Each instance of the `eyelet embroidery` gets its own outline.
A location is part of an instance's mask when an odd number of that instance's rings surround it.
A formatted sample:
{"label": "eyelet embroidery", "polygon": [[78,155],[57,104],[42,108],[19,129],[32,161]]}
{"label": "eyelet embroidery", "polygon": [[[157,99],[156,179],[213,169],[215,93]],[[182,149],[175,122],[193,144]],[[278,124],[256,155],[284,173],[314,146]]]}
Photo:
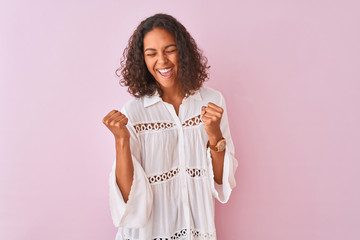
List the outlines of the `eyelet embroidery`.
{"label": "eyelet embroidery", "polygon": [[203,177],[205,175],[206,171],[206,169],[190,168],[186,168],[186,172],[190,175],[190,177],[196,178],[194,177]]}
{"label": "eyelet embroidery", "polygon": [[[190,229],[191,234],[195,239],[208,240],[215,239],[216,234],[215,232],[211,233],[202,233],[196,230],[192,229]],[[180,239],[180,238],[188,236],[188,229],[183,229],[173,234],[169,239],[168,237],[164,238],[155,238],[152,240],[169,240]]]}
{"label": "eyelet embroidery", "polygon": [[185,121],[182,125],[184,127],[189,127],[201,124],[202,123],[201,116],[202,115],[197,115],[199,116],[196,116],[192,118]]}
{"label": "eyelet embroidery", "polygon": [[191,228],[191,232],[192,236],[203,240],[210,239],[214,239],[216,235],[216,233],[215,232],[211,233],[202,233],[196,230],[192,229]]}
{"label": "eyelet embroidery", "polygon": [[135,129],[137,133],[145,131],[154,131],[168,129],[174,127],[175,125],[174,123],[164,122],[157,122],[155,123],[142,123],[136,124],[133,126]]}
{"label": "eyelet embroidery", "polygon": [[167,172],[161,174],[155,175],[148,177],[149,183],[152,184],[165,181],[170,179],[174,177],[179,174],[180,169],[178,168],[171,170]]}
{"label": "eyelet embroidery", "polygon": [[[176,124],[169,122],[156,122],[154,123],[141,123],[133,125],[136,131],[136,133],[147,131],[155,131],[167,129],[174,127]],[[202,115],[199,115],[185,121],[182,125],[184,127],[189,127],[199,125],[202,123],[201,116]]]}

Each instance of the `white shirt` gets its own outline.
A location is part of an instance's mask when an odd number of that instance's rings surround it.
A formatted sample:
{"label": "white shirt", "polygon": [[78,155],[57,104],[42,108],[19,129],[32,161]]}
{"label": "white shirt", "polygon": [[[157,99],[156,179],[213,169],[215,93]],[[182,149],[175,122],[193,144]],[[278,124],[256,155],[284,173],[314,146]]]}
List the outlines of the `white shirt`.
{"label": "white shirt", "polygon": [[[201,87],[195,94],[184,97],[177,116],[173,105],[163,101],[158,94],[150,97],[135,98],[126,103],[121,112],[127,116],[129,120],[127,126],[130,132],[130,146],[134,168],[134,178],[127,203],[125,203],[117,184],[115,174],[116,158],[110,175],[110,209],[114,225],[119,228],[115,240],[130,239],[148,240],[153,239],[216,239],[216,235],[214,219],[214,197],[222,203],[227,203],[232,190],[236,184],[234,176],[238,163],[234,156],[234,147],[230,133],[225,102],[224,98],[220,92],[206,87]],[[225,109],[224,110],[220,125],[223,136],[227,143],[225,151],[222,185],[216,184],[214,177],[210,149],[206,148],[208,137],[201,119],[201,107],[207,105],[209,101]]]}

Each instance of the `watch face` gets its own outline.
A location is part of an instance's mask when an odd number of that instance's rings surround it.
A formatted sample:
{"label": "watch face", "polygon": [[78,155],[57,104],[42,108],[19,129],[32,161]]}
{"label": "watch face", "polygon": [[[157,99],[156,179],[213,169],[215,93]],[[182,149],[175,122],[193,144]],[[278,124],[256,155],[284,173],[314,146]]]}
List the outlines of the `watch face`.
{"label": "watch face", "polygon": [[218,151],[219,150],[220,151],[224,151],[226,146],[226,141],[221,141],[219,145]]}

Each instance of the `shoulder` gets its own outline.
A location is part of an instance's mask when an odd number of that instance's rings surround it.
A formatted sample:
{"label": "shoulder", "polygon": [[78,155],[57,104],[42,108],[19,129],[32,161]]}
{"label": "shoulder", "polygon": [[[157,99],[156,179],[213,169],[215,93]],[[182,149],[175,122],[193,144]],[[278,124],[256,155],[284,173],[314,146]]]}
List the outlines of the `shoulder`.
{"label": "shoulder", "polygon": [[121,110],[121,112],[127,116],[130,121],[134,121],[133,120],[137,113],[142,112],[144,107],[143,101],[143,97],[140,98],[132,97],[132,99],[128,100],[123,106]]}

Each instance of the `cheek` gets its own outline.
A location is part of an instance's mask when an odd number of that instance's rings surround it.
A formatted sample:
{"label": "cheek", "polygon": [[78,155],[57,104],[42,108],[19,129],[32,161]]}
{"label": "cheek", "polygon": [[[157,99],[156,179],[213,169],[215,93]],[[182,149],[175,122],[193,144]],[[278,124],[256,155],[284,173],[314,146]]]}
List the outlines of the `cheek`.
{"label": "cheek", "polygon": [[177,54],[174,56],[174,64],[178,65],[178,60],[179,58]]}
{"label": "cheek", "polygon": [[153,67],[152,63],[149,59],[145,59],[145,63],[147,67],[147,69],[150,71],[148,72],[153,72]]}

